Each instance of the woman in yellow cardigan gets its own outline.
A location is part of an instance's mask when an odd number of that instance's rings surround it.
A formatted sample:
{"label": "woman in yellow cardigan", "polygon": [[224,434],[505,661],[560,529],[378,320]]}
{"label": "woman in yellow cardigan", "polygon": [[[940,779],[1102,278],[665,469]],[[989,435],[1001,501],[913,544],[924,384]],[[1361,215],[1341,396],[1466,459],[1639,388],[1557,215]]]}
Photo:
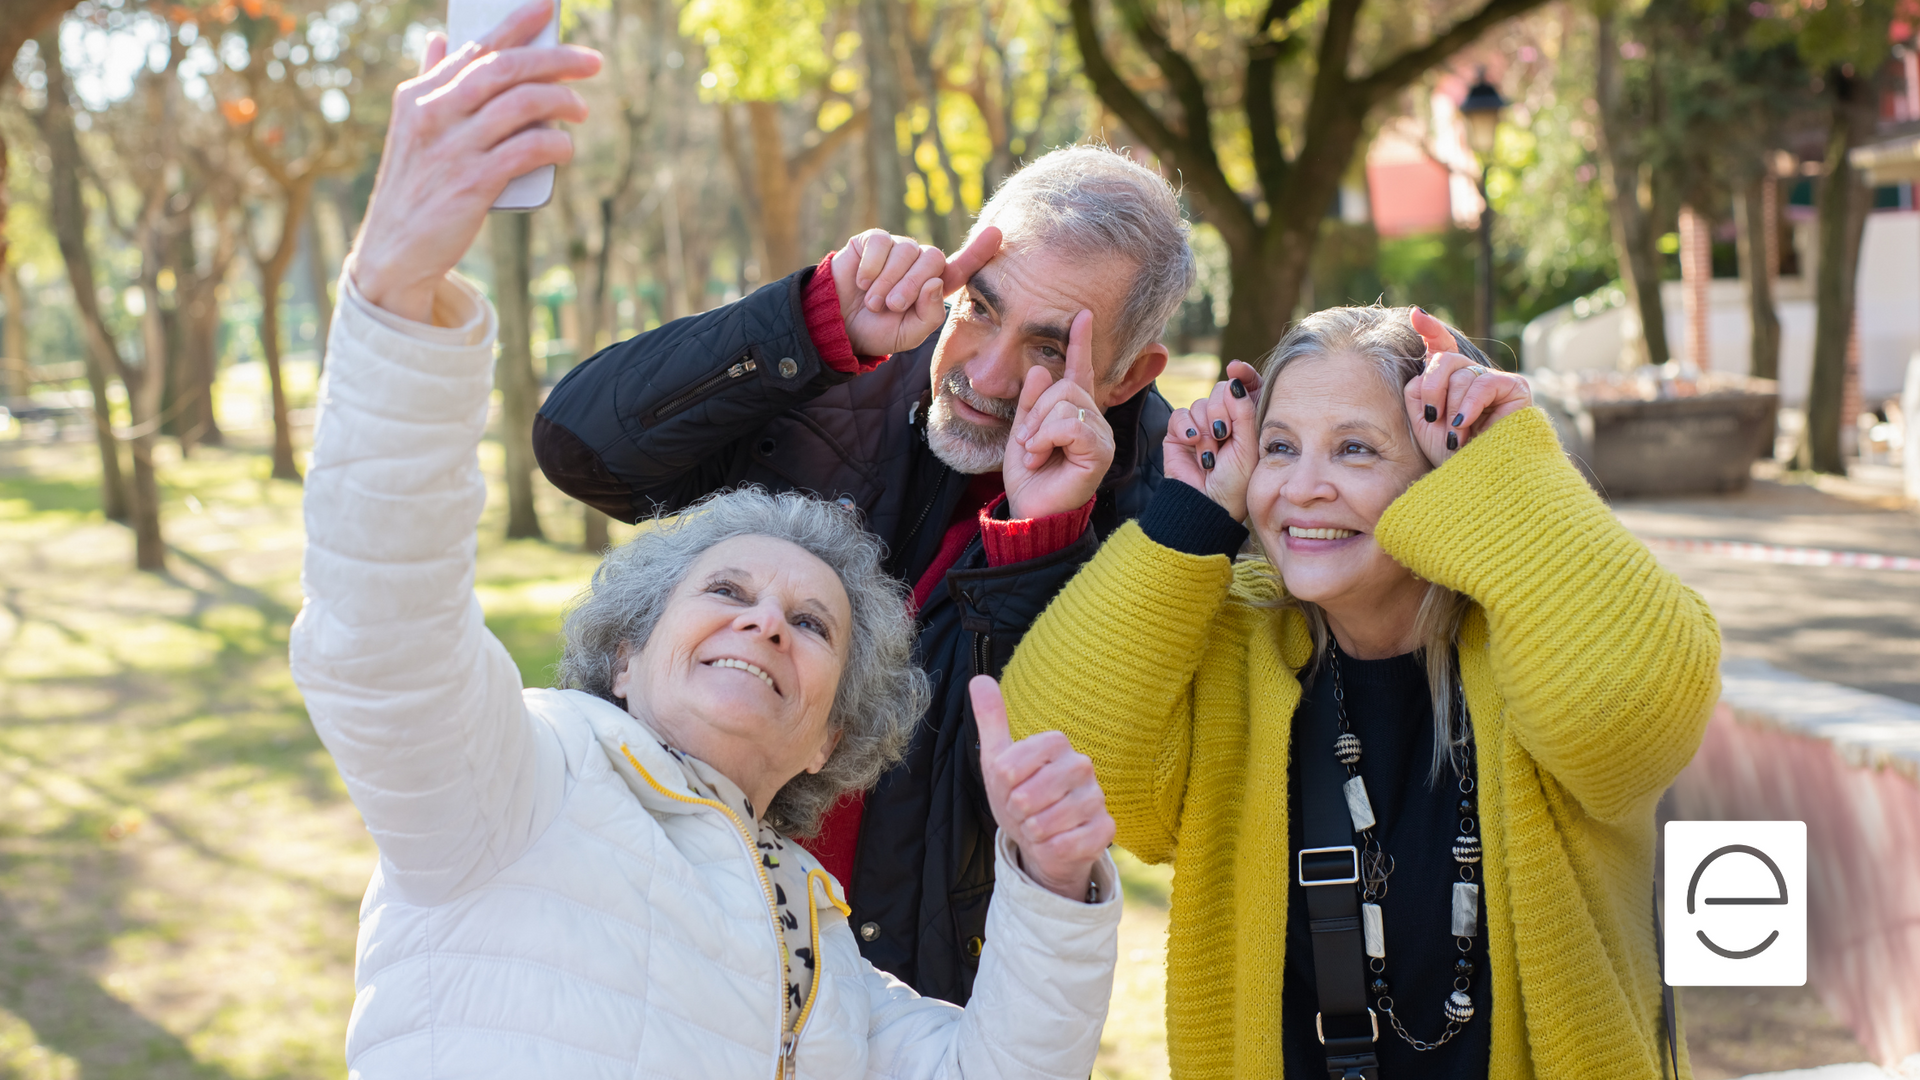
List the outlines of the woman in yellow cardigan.
{"label": "woman in yellow cardigan", "polygon": [[[1016,737],[1058,725],[1095,763],[1123,846],[1148,861],[1175,863],[1166,984],[1169,1049],[1175,1077],[1630,1078],[1689,1075],[1684,1051],[1669,1065],[1653,919],[1654,805],[1696,749],[1718,689],[1719,632],[1709,609],[1626,532],[1570,465],[1523,379],[1490,369],[1469,343],[1418,309],[1342,308],[1308,316],[1279,343],[1262,377],[1238,362],[1212,396],[1174,414],[1164,451],[1168,479],[1140,519],[1117,532],[1053,603],[1017,651],[1004,680]],[[1234,562],[1250,527],[1264,558]]]}

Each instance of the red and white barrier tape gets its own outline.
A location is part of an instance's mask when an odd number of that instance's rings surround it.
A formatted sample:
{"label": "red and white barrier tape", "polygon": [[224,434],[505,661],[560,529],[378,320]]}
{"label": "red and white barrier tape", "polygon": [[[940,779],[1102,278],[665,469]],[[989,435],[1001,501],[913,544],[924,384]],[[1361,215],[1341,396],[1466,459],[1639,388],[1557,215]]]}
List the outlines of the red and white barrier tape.
{"label": "red and white barrier tape", "polygon": [[1793,565],[1839,567],[1908,572],[1920,572],[1920,558],[1872,553],[1727,541],[1666,538],[1648,538],[1644,541],[1653,549],[1709,554],[1748,561]]}

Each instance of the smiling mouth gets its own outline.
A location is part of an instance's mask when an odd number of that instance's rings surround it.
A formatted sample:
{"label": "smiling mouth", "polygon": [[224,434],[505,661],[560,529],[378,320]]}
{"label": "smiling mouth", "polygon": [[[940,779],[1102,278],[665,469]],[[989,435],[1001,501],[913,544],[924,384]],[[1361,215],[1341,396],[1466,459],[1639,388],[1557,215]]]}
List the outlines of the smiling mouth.
{"label": "smiling mouth", "polygon": [[749,662],[734,658],[721,658],[705,663],[710,667],[740,670],[757,677],[767,685],[769,689],[779,695],[779,690],[773,678],[765,671],[759,667]]}
{"label": "smiling mouth", "polygon": [[1287,529],[1288,534],[1297,539],[1338,540],[1349,538],[1358,534],[1356,530],[1352,530],[1332,528],[1305,528],[1290,526]]}

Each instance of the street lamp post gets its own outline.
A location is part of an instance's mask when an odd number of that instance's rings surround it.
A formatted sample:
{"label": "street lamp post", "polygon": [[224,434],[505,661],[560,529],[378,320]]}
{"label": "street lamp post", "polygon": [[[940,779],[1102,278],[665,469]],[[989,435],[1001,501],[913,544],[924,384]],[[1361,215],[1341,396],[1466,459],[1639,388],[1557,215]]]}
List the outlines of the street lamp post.
{"label": "street lamp post", "polygon": [[1495,301],[1492,232],[1494,214],[1488,194],[1489,169],[1501,114],[1508,102],[1488,80],[1486,70],[1483,66],[1460,106],[1460,111],[1466,122],[1468,143],[1481,164],[1478,188],[1483,204],[1479,220],[1480,276],[1478,293],[1480,322],[1477,331],[1484,338],[1493,334]]}

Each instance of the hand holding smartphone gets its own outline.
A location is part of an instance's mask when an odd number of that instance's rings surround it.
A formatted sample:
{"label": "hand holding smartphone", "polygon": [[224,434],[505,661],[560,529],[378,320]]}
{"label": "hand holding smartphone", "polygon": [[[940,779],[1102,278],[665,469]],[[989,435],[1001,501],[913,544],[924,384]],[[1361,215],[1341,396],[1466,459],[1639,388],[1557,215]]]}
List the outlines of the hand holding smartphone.
{"label": "hand holding smartphone", "polygon": [[[446,22],[449,54],[485,36],[525,3],[525,0],[449,0]],[[541,208],[552,199],[557,166],[545,165],[512,179],[492,206],[493,211],[528,212]],[[560,4],[555,0],[552,15],[546,27],[527,45],[550,46],[558,44]]]}

